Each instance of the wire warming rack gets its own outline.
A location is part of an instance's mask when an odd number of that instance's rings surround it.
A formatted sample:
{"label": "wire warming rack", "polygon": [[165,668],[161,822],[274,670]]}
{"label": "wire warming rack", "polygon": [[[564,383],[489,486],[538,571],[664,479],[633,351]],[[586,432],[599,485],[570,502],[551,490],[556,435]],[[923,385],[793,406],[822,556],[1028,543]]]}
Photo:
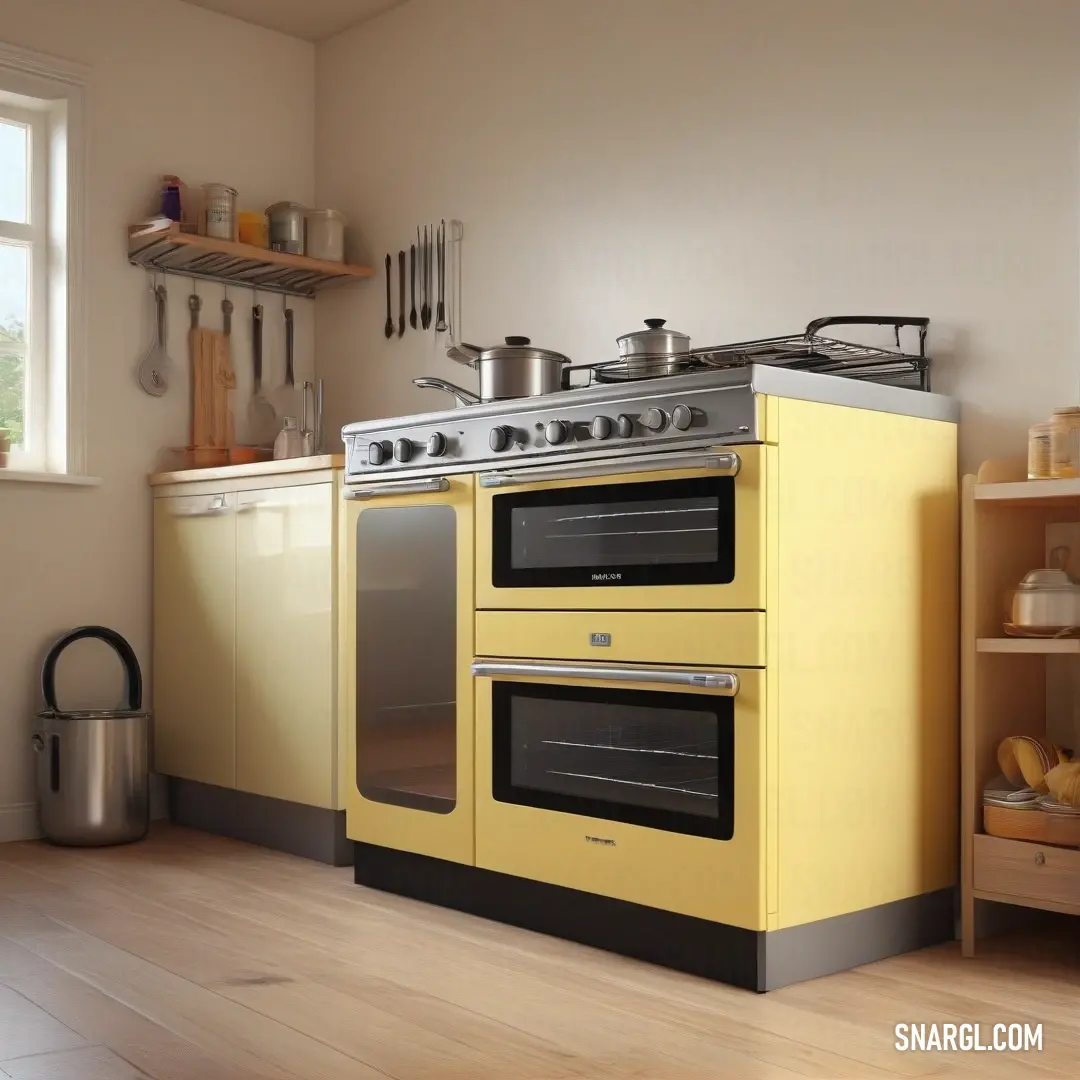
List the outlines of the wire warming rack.
{"label": "wire warming rack", "polygon": [[[856,316],[834,316],[812,321],[803,333],[698,349],[676,358],[666,355],[641,355],[593,365],[574,366],[574,372],[588,372],[586,385],[662,377],[692,371],[735,368],[756,363],[854,378],[930,391],[930,360],[925,351],[929,319],[924,317]],[[821,334],[826,327],[854,325],[890,326],[894,329],[896,348],[863,345]],[[902,327],[916,328],[918,338],[918,352],[908,352],[901,348],[900,333]]]}

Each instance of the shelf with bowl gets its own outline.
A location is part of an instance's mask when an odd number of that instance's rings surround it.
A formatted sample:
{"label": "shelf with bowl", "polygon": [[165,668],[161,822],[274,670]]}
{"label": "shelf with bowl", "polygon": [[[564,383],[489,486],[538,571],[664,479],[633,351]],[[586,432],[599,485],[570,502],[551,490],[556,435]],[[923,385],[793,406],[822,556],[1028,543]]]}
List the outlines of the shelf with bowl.
{"label": "shelf with bowl", "polygon": [[980,653],[1000,653],[1049,655],[1053,654],[1080,655],[1080,637],[1023,637],[1006,636],[979,638],[976,642],[976,651]]}
{"label": "shelf with bowl", "polygon": [[128,261],[151,272],[177,275],[237,287],[309,298],[325,288],[373,277],[375,272],[372,268],[311,258],[221,239],[183,232],[177,223],[166,226],[130,226],[128,232]]}
{"label": "shelf with bowl", "polygon": [[[1009,736],[1030,736],[1079,749],[1070,703],[1080,682],[1080,636],[1014,636],[1005,629],[1018,587],[1033,570],[1060,565],[1076,581],[1080,576],[1080,479],[1027,481],[1024,461],[991,461],[964,479],[962,515],[961,636],[961,790],[962,794],[961,883],[962,947],[966,957],[976,953],[975,912],[978,902],[990,901],[1080,914],[1080,854],[1077,821],[1040,810],[991,809],[989,823],[984,815],[983,792],[1001,772],[996,751]],[[1062,548],[1068,558],[1056,565],[1051,554]]]}

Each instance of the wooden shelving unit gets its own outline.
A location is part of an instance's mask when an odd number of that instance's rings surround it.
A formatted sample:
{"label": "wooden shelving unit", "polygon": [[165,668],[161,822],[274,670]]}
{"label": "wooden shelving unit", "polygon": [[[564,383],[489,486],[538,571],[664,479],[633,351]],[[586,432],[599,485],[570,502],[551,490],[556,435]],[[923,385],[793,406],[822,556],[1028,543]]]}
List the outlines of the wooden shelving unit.
{"label": "wooden shelving unit", "polygon": [[176,224],[164,229],[129,228],[128,251],[129,262],[153,272],[178,275],[237,287],[304,297],[310,297],[325,288],[375,276],[372,268],[316,259],[183,232]]}
{"label": "wooden shelving unit", "polygon": [[[961,643],[962,674],[961,777],[962,804],[961,869],[963,954],[975,955],[975,908],[980,900],[1080,914],[1080,849],[986,835],[983,829],[982,794],[985,785],[1000,773],[996,753],[1001,740],[1012,735],[1046,736],[1051,664],[1072,664],[1071,657],[1080,657],[1080,638],[1034,639],[1004,636],[1005,598],[1029,570],[1047,565],[1049,528],[1080,521],[1080,480],[1026,481],[1024,462],[985,462],[978,475],[965,477],[963,488]],[[1080,557],[1074,550],[1073,567]]]}

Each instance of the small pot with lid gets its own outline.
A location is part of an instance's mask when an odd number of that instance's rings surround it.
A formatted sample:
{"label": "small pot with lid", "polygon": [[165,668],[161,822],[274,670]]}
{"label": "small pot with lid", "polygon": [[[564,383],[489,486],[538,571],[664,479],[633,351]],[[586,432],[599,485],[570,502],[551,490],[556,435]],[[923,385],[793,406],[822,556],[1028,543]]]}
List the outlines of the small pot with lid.
{"label": "small pot with lid", "polygon": [[619,354],[626,366],[626,375],[631,378],[675,374],[685,366],[690,350],[690,339],[688,335],[665,328],[666,319],[645,319],[645,328],[617,337]]}
{"label": "small pot with lid", "polygon": [[[1037,636],[1049,636],[1080,632],[1080,585],[1059,565],[1053,567],[1036,569],[1029,572],[1010,595],[1008,633]],[[1051,561],[1062,565],[1068,555],[1067,548],[1057,548],[1053,553]]]}
{"label": "small pot with lid", "polygon": [[502,345],[484,348],[462,343],[450,346],[446,351],[452,359],[476,370],[479,376],[480,393],[476,395],[445,380],[426,377],[414,380],[414,384],[421,387],[441,389],[454,395],[460,405],[543,395],[565,389],[570,359],[561,354],[533,346],[528,337],[507,337]]}

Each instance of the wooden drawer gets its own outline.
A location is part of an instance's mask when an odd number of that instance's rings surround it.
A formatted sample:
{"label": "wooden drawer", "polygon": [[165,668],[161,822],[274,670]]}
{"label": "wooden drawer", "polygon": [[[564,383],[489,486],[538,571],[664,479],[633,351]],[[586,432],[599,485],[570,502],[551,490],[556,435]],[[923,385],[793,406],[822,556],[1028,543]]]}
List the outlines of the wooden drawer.
{"label": "wooden drawer", "polygon": [[974,837],[974,890],[979,897],[1080,914],[1080,851],[1021,841],[1011,840],[981,834]]}

